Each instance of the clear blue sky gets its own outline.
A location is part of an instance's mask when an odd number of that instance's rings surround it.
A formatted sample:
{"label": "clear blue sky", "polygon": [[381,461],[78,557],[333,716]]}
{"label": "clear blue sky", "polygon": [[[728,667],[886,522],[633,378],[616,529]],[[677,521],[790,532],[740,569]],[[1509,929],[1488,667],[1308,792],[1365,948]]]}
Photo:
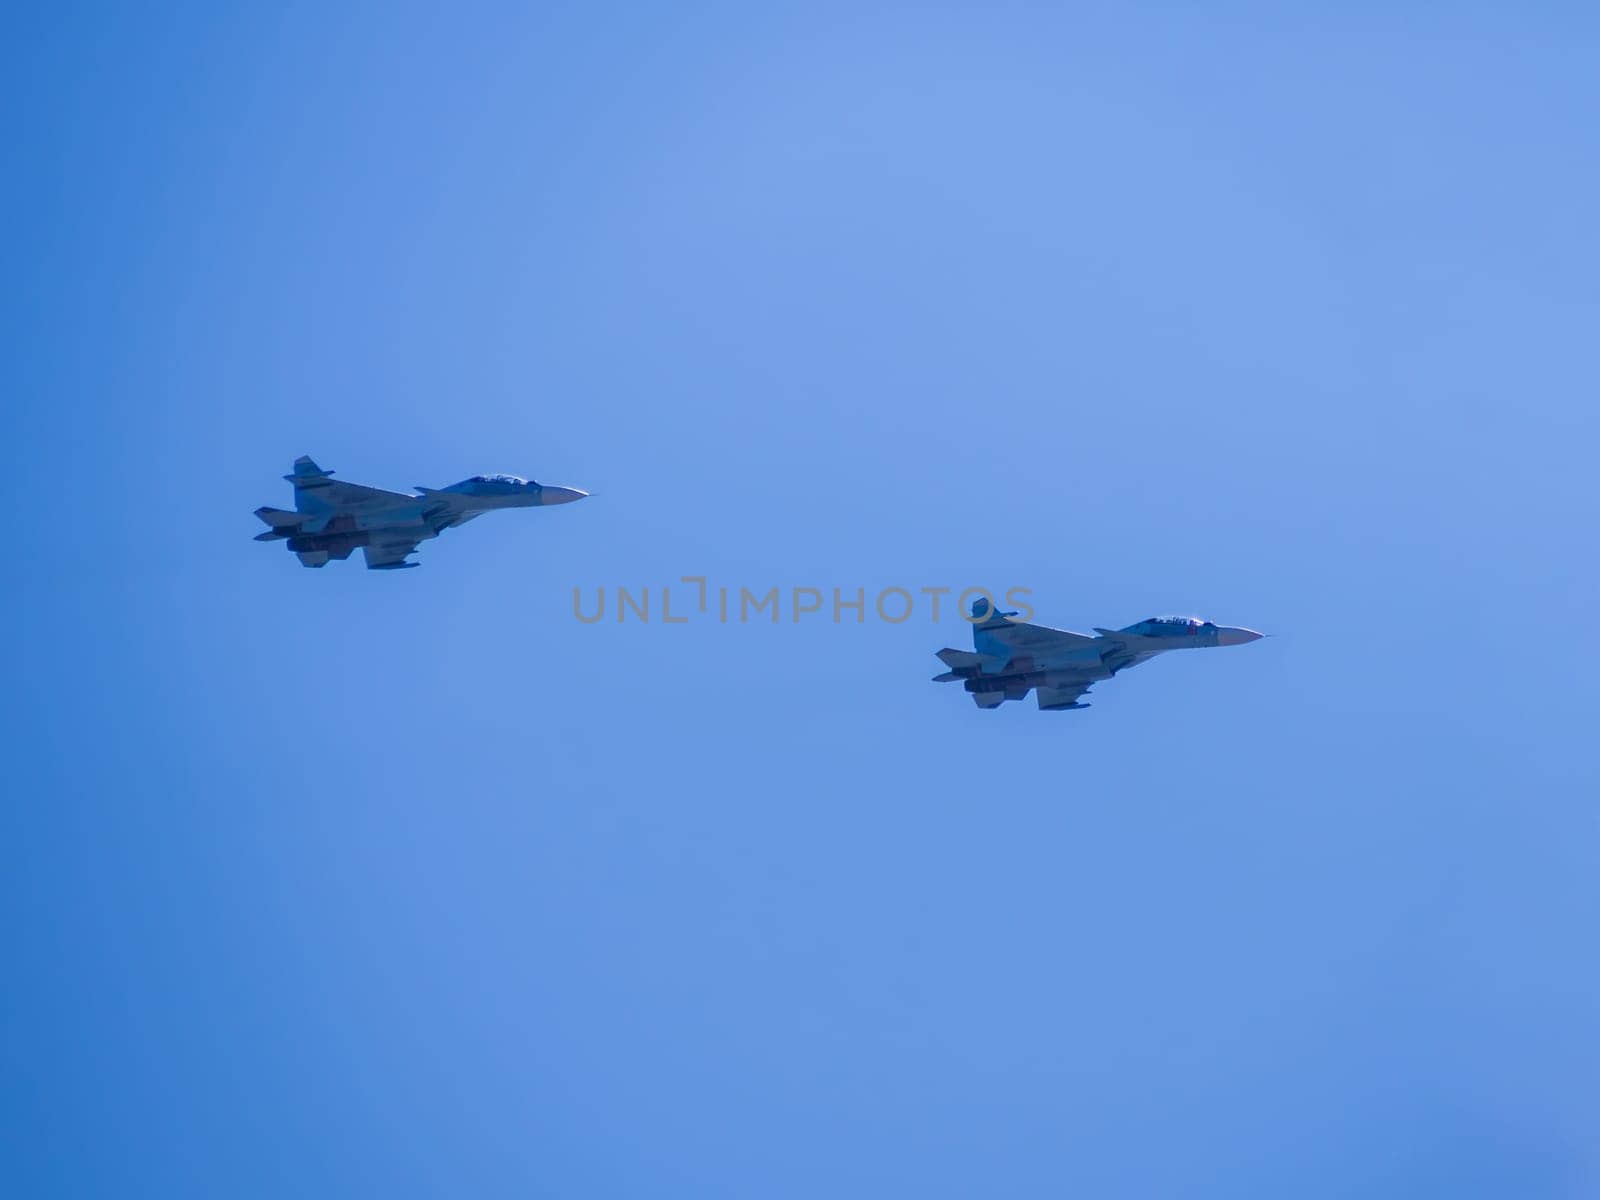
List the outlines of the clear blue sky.
{"label": "clear blue sky", "polygon": [[[0,1192],[21,1197],[955,1197],[1591,1197],[1600,1192],[1600,847],[1595,610],[1600,24],[1583,6],[1265,5],[728,5],[59,7],[14,18],[6,53],[6,676],[0,886],[7,936],[0,1010]],[[1040,621],[1080,628],[1187,610],[1278,634],[1249,648],[1170,657],[1099,687],[1087,713],[985,712],[928,680],[963,623],[579,625],[571,589],[666,583],[690,573],[732,586],[1030,586]],[[302,452],[353,480],[400,488],[502,469],[597,492],[579,506],[491,517],[425,546],[420,571],[302,570],[250,517]]]}

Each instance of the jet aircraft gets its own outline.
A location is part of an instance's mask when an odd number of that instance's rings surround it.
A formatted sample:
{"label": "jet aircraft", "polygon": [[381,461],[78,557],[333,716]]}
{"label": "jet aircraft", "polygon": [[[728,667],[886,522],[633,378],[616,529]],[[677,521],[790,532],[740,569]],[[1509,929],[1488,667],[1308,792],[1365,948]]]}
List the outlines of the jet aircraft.
{"label": "jet aircraft", "polygon": [[974,652],[945,648],[936,655],[950,670],[933,678],[937,682],[961,682],[979,708],[992,709],[1009,700],[1021,700],[1034,689],[1040,710],[1061,711],[1091,707],[1078,701],[1094,683],[1170,650],[1247,644],[1264,636],[1250,629],[1217,625],[1194,617],[1153,617],[1117,631],[1096,627],[1094,636],[1009,620],[1016,614],[1000,612],[983,599],[972,605]]}
{"label": "jet aircraft", "polygon": [[260,541],[285,540],[304,566],[321,568],[331,559],[346,559],[359,546],[370,569],[402,569],[421,565],[407,560],[421,542],[495,509],[556,505],[583,499],[589,494],[577,489],[542,484],[516,476],[501,474],[475,476],[440,490],[417,486],[415,496],[331,479],[332,472],[319,467],[309,456],[296,459],[291,473],[283,477],[294,485],[295,512],[262,506],[254,514],[271,528],[254,539]]}

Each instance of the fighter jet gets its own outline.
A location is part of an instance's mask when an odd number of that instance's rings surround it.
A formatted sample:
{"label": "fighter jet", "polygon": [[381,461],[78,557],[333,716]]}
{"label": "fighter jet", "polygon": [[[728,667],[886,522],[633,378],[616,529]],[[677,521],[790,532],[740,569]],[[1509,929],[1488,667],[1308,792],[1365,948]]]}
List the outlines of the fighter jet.
{"label": "fighter jet", "polygon": [[1096,627],[1093,636],[1010,620],[1016,613],[1002,613],[981,598],[973,606],[974,653],[945,648],[936,655],[950,670],[934,677],[934,682],[961,682],[979,708],[992,709],[1009,700],[1021,700],[1034,689],[1040,710],[1061,711],[1091,707],[1078,701],[1094,684],[1167,651],[1188,648],[1242,645],[1259,639],[1264,635],[1250,629],[1220,625],[1194,617],[1153,617],[1117,631]]}
{"label": "fighter jet", "polygon": [[420,543],[495,509],[558,505],[582,499],[589,494],[578,489],[542,484],[509,474],[478,475],[439,490],[418,486],[412,495],[338,481],[306,455],[295,460],[292,472],[283,477],[294,485],[295,512],[262,506],[254,514],[271,528],[254,539],[260,541],[285,540],[304,566],[321,568],[331,559],[344,560],[359,546],[370,569],[402,569],[421,565],[407,560]]}

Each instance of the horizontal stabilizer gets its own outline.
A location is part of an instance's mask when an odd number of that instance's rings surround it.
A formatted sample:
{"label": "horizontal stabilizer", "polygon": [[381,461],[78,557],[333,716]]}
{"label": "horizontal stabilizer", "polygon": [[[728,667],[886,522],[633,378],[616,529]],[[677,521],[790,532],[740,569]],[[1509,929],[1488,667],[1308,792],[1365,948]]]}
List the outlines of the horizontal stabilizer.
{"label": "horizontal stabilizer", "polygon": [[1004,660],[991,656],[949,648],[944,648],[937,652],[937,657],[954,671],[981,671],[986,667],[998,667],[1003,665]]}
{"label": "horizontal stabilizer", "polygon": [[305,514],[287,511],[268,506],[263,506],[254,510],[254,515],[274,529],[299,525],[305,518]]}

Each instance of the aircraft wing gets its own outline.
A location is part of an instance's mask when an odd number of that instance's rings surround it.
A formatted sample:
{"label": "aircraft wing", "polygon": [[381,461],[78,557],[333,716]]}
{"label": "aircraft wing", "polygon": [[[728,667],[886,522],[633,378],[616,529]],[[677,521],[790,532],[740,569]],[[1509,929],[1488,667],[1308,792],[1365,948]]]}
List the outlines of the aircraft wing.
{"label": "aircraft wing", "polygon": [[1099,639],[1091,636],[1043,626],[1011,621],[992,627],[984,626],[983,633],[1013,650],[1025,650],[1033,654],[1046,653],[1052,650],[1068,650],[1092,644]]}
{"label": "aircraft wing", "polygon": [[424,511],[423,518],[437,534],[447,529],[461,526],[480,515],[480,511],[470,510],[452,509],[445,505],[437,505]]}
{"label": "aircraft wing", "polygon": [[1156,656],[1161,650],[1159,643],[1152,646],[1152,640],[1120,631],[1096,627],[1096,632],[1111,645],[1104,658],[1116,671],[1138,665]]}
{"label": "aircraft wing", "polygon": [[326,479],[322,482],[299,486],[310,491],[322,501],[337,509],[368,507],[413,506],[418,504],[417,496],[341,481]]}
{"label": "aircraft wing", "polygon": [[332,472],[321,467],[308,456],[303,455],[295,460],[291,473],[283,477],[294,485],[297,497],[302,493],[308,493],[319,503],[336,509],[405,506],[416,505],[419,497],[332,479]]}
{"label": "aircraft wing", "polygon": [[1090,683],[1083,683],[1054,688],[1039,687],[1035,689],[1038,706],[1041,710],[1062,710],[1089,707],[1078,702],[1078,698],[1090,691]]}
{"label": "aircraft wing", "polygon": [[362,548],[369,569],[401,569],[415,567],[421,564],[406,561],[407,556],[415,551],[419,543],[419,539],[404,537],[380,542],[375,541]]}

